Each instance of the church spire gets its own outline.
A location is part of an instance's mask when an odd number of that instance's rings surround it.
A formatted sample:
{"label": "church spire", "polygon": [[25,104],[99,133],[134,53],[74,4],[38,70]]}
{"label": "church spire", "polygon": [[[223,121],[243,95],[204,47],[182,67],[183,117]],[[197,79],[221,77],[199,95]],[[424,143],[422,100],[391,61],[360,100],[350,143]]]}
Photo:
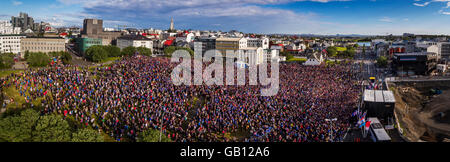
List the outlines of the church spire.
{"label": "church spire", "polygon": [[173,31],[174,29],[174,22],[172,17],[171,19],[170,30]]}

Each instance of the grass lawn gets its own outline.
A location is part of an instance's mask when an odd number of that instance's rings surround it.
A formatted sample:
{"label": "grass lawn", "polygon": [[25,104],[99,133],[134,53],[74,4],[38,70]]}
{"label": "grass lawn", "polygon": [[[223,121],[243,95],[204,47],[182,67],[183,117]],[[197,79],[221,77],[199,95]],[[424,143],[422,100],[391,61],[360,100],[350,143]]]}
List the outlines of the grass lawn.
{"label": "grass lawn", "polygon": [[0,71],[0,78],[6,77],[7,76],[13,73],[19,73],[25,71],[23,70],[6,70],[4,71]]}
{"label": "grass lawn", "polygon": [[98,63],[102,63],[113,62],[120,59],[122,57],[110,57],[106,58],[105,60],[103,60],[100,62]]}
{"label": "grass lawn", "polygon": [[[8,98],[6,99],[12,98],[14,99],[14,103],[12,103],[8,104],[6,108],[8,109],[11,108],[15,109],[16,108],[22,108],[22,104],[26,103],[25,97],[21,96],[19,92],[14,86],[9,86],[11,87],[6,88],[4,92]],[[44,97],[39,97],[34,100],[30,102],[32,102],[34,106],[41,106],[42,102],[41,102]],[[51,95],[51,92],[50,92],[46,95]],[[28,94],[28,93],[29,92],[25,93]]]}
{"label": "grass lawn", "polygon": [[347,50],[347,48],[345,47],[336,47],[337,51],[339,52],[343,52]]}
{"label": "grass lawn", "polygon": [[6,109],[13,108],[21,108],[24,103],[26,102],[24,97],[20,96],[19,92],[14,88],[16,87],[11,86],[4,90],[5,94],[6,92],[7,97],[15,99],[14,100],[14,102],[7,105]]}
{"label": "grass lawn", "polygon": [[338,62],[327,60],[326,63],[327,66],[336,65],[341,63],[341,61],[336,61]]}
{"label": "grass lawn", "polygon": [[287,62],[306,62],[307,59],[303,58],[294,58],[287,60]]}

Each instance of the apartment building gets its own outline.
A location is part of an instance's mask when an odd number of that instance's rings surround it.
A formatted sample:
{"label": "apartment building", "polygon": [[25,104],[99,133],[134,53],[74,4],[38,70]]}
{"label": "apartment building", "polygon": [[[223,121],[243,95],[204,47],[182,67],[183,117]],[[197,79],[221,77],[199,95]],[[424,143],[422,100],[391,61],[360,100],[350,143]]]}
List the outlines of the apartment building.
{"label": "apartment building", "polygon": [[21,53],[21,39],[27,37],[23,35],[0,35],[0,53],[12,53],[17,54]]}
{"label": "apartment building", "polygon": [[21,47],[22,55],[23,55],[25,51],[34,52],[44,52],[42,53],[56,52],[65,51],[65,39],[63,38],[52,38],[54,37],[48,38],[42,38],[33,37],[29,38],[22,38],[21,41]]}

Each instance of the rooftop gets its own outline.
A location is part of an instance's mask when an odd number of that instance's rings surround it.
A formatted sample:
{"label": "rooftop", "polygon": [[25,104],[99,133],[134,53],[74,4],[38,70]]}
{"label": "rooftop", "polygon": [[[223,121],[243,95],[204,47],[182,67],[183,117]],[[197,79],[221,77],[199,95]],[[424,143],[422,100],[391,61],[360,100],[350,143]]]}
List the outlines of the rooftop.
{"label": "rooftop", "polygon": [[432,52],[413,52],[411,53],[397,53],[393,55],[398,56],[420,56],[432,54],[436,54]]}
{"label": "rooftop", "polygon": [[217,38],[216,41],[239,41],[243,38]]}
{"label": "rooftop", "polygon": [[140,35],[125,35],[118,38],[118,39],[133,40],[152,40],[144,36]]}
{"label": "rooftop", "polygon": [[364,101],[367,102],[373,102],[390,103],[395,103],[395,99],[394,95],[392,91],[374,90],[365,90],[364,93]]}

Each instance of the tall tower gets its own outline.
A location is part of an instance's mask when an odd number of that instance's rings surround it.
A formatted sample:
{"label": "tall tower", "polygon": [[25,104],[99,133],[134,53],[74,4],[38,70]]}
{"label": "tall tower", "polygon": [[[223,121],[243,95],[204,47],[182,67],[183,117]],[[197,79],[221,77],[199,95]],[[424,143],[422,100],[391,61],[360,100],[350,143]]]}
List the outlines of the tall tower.
{"label": "tall tower", "polygon": [[174,29],[174,22],[172,17],[171,19],[170,30],[173,31]]}

